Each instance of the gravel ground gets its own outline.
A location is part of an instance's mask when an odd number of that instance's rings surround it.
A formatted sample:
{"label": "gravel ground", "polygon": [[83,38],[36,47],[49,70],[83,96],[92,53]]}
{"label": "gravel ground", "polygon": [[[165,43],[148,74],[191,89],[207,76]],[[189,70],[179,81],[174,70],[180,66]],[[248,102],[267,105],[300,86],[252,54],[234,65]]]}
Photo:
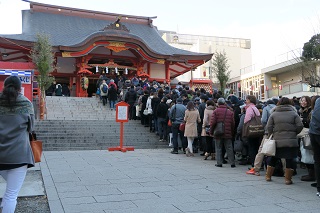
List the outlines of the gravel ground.
{"label": "gravel ground", "polygon": [[[42,196],[38,196],[22,197],[18,197],[16,209],[15,213],[50,213],[50,210],[47,197],[46,195]],[[38,171],[28,170],[27,174],[26,179],[42,179],[41,171]],[[2,199],[0,197],[0,203]]]}

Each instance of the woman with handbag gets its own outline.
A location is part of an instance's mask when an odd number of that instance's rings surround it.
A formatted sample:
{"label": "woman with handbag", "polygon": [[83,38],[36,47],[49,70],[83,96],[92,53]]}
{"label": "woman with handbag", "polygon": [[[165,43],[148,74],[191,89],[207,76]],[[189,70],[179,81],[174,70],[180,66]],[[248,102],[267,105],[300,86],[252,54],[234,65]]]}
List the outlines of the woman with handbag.
{"label": "woman with handbag", "polygon": [[2,209],[2,213],[13,213],[15,210],[17,202],[17,197],[25,178],[28,167],[34,167],[34,160],[32,151],[30,146],[29,135],[32,132],[34,120],[34,111],[32,103],[24,96],[20,93],[21,89],[21,80],[16,76],[10,76],[4,80],[4,88],[0,96],[0,175],[6,180],[6,190],[2,199],[1,207]]}
{"label": "woman with handbag", "polygon": [[205,142],[205,156],[204,160],[207,160],[208,157],[211,156],[211,160],[214,160],[215,158],[215,147],[213,144],[213,138],[214,137],[210,136],[210,125],[213,111],[215,110],[215,105],[214,101],[210,100],[209,99],[206,103],[206,107],[204,111],[204,115],[202,127],[201,137],[203,137]]}
{"label": "woman with handbag", "polygon": [[250,122],[257,117],[259,118],[261,122],[260,113],[256,106],[256,101],[257,103],[256,97],[251,95],[248,95],[245,102],[246,104],[245,108],[246,112],[244,120],[244,125],[242,133],[242,137],[247,139],[248,145],[248,151],[249,161],[252,167],[254,167],[254,163],[255,157],[258,152],[259,147],[262,139],[262,135],[265,134],[263,128],[261,123],[262,134],[260,137],[259,135],[253,136],[247,135],[247,129],[245,128],[248,128],[246,124]]}
{"label": "woman with handbag", "polygon": [[198,136],[197,127],[197,123],[200,123],[201,121],[199,112],[195,107],[193,102],[191,101],[189,101],[187,105],[187,109],[185,112],[184,123],[185,121],[185,127],[184,136],[187,137],[188,145],[188,146],[186,149],[186,154],[189,158],[189,156],[194,156],[193,151],[193,143],[194,139]]}
{"label": "woman with handbag", "polygon": [[272,157],[268,163],[265,180],[267,181],[271,181],[271,177],[274,171],[277,158],[282,158],[286,159],[285,178],[285,184],[289,185],[292,184],[292,177],[293,173],[296,168],[296,164],[295,159],[298,155],[299,150],[299,146],[297,136],[303,128],[303,124],[293,105],[292,101],[286,97],[282,97],[279,101],[272,114],[271,114],[267,123],[267,130],[269,135],[273,133],[273,138],[276,143],[276,153],[274,157]]}

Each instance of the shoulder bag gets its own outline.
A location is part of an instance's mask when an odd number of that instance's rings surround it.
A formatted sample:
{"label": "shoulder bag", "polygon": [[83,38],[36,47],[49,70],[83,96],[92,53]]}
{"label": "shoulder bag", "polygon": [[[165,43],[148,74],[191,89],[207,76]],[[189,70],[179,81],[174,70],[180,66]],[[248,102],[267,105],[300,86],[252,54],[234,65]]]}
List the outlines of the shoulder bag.
{"label": "shoulder bag", "polygon": [[262,148],[261,153],[267,156],[275,156],[276,150],[276,144],[275,140],[272,139],[273,135],[272,133],[269,138],[266,138],[263,144]]}
{"label": "shoulder bag", "polygon": [[30,143],[30,144],[33,154],[35,162],[36,163],[41,162],[42,148],[42,141],[36,139],[36,135],[33,131],[33,133],[29,133],[29,137],[31,138]]}
{"label": "shoulder bag", "polygon": [[183,132],[185,131],[185,122],[182,122],[179,127],[179,130]]}
{"label": "shoulder bag", "polygon": [[263,136],[265,131],[263,126],[261,122],[261,116],[257,116],[253,108],[254,116],[251,120],[244,124],[242,135],[242,137],[258,137]]}
{"label": "shoulder bag", "polygon": [[223,122],[217,122],[217,123],[214,129],[214,136],[220,136],[224,135],[225,131],[225,124],[224,126],[227,110],[228,110],[227,108],[224,115],[224,119]]}

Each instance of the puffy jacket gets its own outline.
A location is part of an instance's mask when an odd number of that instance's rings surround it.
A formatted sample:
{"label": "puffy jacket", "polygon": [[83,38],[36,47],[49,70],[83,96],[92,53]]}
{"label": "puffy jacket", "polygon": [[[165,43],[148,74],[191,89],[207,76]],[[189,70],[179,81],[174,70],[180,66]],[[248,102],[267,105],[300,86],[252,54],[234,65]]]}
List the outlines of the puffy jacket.
{"label": "puffy jacket", "polygon": [[167,104],[163,102],[160,102],[160,103],[157,108],[156,111],[156,117],[161,118],[162,118],[166,119],[168,114],[168,108],[169,108]]}
{"label": "puffy jacket", "polygon": [[277,148],[286,147],[299,147],[298,143],[297,134],[299,134],[303,128],[303,124],[300,117],[299,116],[295,110],[293,106],[287,105],[280,105],[275,107],[273,112],[270,116],[267,125],[267,130],[269,134],[273,134],[273,137],[276,142]]}
{"label": "puffy jacket", "polygon": [[125,102],[129,103],[127,104],[132,104],[136,102],[137,97],[137,93],[132,87],[126,94],[125,98]]}
{"label": "puffy jacket", "polygon": [[[231,139],[233,136],[234,131],[235,127],[234,114],[232,111],[228,110],[227,106],[223,105],[219,105],[217,109],[213,111],[211,121],[210,127],[210,131],[213,132],[215,127],[218,122],[222,122],[224,121],[225,130],[224,131],[224,135],[218,137],[214,136],[216,138],[222,138]],[[227,113],[226,111],[227,109]],[[225,115],[225,119],[224,117]]]}

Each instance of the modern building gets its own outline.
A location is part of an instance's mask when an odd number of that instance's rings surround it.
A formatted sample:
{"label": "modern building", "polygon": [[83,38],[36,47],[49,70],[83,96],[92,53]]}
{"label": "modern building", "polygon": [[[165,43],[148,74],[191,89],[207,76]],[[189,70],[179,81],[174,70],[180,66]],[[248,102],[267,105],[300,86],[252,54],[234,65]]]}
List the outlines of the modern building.
{"label": "modern building", "polygon": [[[182,34],[172,31],[160,31],[163,39],[169,44],[174,47],[190,51],[197,52],[209,53],[213,54],[216,52],[220,52],[225,51],[228,58],[229,69],[231,72],[230,78],[233,79],[240,75],[241,68],[249,66],[252,64],[251,47],[251,39],[234,38],[211,36],[198,35]],[[193,72],[188,72],[176,78],[173,82],[189,82],[190,79],[209,79],[216,83],[217,81],[214,77],[212,73],[212,62],[211,60],[207,62],[196,68],[195,68]]]}
{"label": "modern building", "polygon": [[298,97],[305,95],[309,96],[318,95],[320,91],[317,87],[311,87],[310,84],[315,84],[319,83],[320,69],[320,64],[316,62],[307,65],[300,60],[301,52],[300,48],[284,54],[286,56],[281,55],[281,59],[277,58],[276,63],[272,65],[263,68],[259,70],[254,68],[256,66],[247,67],[240,70],[240,75],[236,78],[232,79],[228,84],[229,88],[233,90],[234,94],[236,94],[240,97],[244,98],[248,95],[255,95],[260,100],[266,100],[273,97],[285,96],[291,98],[295,96]]}
{"label": "modern building", "polygon": [[[30,3],[30,9],[22,11],[22,33],[11,35],[0,35],[0,61],[17,63],[18,62],[31,62],[30,51],[37,39],[37,34],[44,34],[49,36],[53,49],[56,62],[56,69],[50,74],[56,78],[57,83],[76,84],[76,96],[84,97],[89,96],[96,91],[96,82],[101,74],[114,78],[119,75],[128,78],[136,76],[153,80],[170,82],[174,78],[200,66],[208,61],[213,57],[211,52],[202,53],[194,52],[173,47],[166,43],[161,37],[157,29],[153,24],[153,20],[157,17],[147,17],[118,14],[64,7],[27,1]],[[89,79],[88,89],[81,86],[81,80],[85,77]]]}

